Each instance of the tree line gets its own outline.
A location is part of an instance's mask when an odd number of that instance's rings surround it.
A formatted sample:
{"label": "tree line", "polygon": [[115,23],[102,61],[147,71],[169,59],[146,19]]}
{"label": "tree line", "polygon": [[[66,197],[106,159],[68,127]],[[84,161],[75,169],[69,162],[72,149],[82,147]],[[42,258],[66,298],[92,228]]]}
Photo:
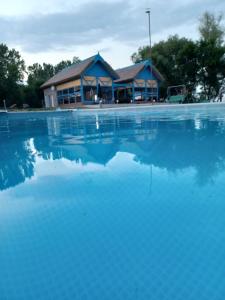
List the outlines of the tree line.
{"label": "tree line", "polygon": [[[199,39],[195,41],[177,35],[171,36],[166,40],[154,44],[151,50],[149,46],[140,47],[131,57],[133,64],[151,58],[154,64],[162,74],[165,80],[162,85],[161,90],[161,95],[165,97],[167,87],[173,85],[186,84],[191,98],[199,86],[202,98],[209,100],[217,94],[222,81],[225,77],[225,48],[224,37],[225,31],[222,22],[222,15],[215,15],[207,12],[200,18],[199,29]],[[5,100],[8,107],[13,106],[22,107],[25,105],[38,108],[43,106],[43,91],[39,88],[44,82],[66,67],[68,67],[80,61],[79,57],[74,57],[73,60],[64,60],[55,65],[45,63],[41,64],[37,63],[27,67],[19,52],[14,49],[10,49],[4,44],[0,44],[0,107],[3,106],[3,100]]]}
{"label": "tree line", "polygon": [[43,91],[39,88],[43,83],[63,69],[70,66],[75,63],[77,63],[81,60],[77,57],[74,57],[73,60],[64,60],[55,65],[44,63],[42,64],[36,63],[26,68],[24,60],[21,57],[20,53],[14,49],[10,49],[4,44],[0,44],[0,107],[3,106],[3,100],[5,100],[8,108],[13,106],[20,107],[27,106],[35,108],[43,107],[43,102],[44,98]]}

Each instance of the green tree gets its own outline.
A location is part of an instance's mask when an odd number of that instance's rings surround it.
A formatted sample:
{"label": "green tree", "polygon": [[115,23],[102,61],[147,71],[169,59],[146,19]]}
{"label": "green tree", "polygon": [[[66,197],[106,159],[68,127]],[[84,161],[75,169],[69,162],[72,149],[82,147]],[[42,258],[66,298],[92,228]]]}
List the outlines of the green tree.
{"label": "green tree", "polygon": [[21,105],[22,103],[22,95],[20,92],[20,87],[24,78],[25,66],[24,60],[20,56],[19,52],[14,49],[10,49],[4,44],[0,44],[0,106],[3,106],[3,101],[5,98],[7,106],[14,104]]}
{"label": "green tree", "polygon": [[199,66],[198,81],[202,88],[203,93],[208,100],[212,99],[218,92],[220,87],[221,81],[225,76],[225,57],[224,34],[224,29],[221,22],[222,20],[222,15],[216,16],[207,12],[200,19],[199,31],[200,35],[200,39],[198,43],[198,60]]}
{"label": "green tree", "polygon": [[43,63],[43,65],[41,65],[37,63],[36,63],[31,66],[28,67],[28,78],[27,83],[31,85],[35,82],[38,81],[43,82],[47,80],[55,74],[54,66],[50,64]]}
{"label": "green tree", "polygon": [[31,66],[29,66],[27,70],[28,72],[27,86],[25,87],[24,92],[25,103],[32,107],[42,107],[43,105],[43,93],[41,89],[40,88],[41,85],[55,74],[54,67],[53,65],[44,63],[45,64],[41,65],[37,63],[36,63]]}
{"label": "green tree", "polygon": [[212,43],[218,46],[222,45],[224,41],[224,29],[221,23],[223,19],[223,15],[221,13],[217,16],[211,13],[207,12],[206,11],[200,19],[199,29],[201,40],[203,40],[206,42]]}
{"label": "green tree", "polygon": [[64,60],[55,65],[43,63],[42,65],[37,63],[33,64],[33,65],[28,67],[28,75],[27,86],[26,86],[24,91],[25,97],[25,101],[29,106],[34,107],[42,107],[43,105],[43,101],[44,97],[43,92],[40,88],[41,85],[53,76],[59,72],[75,63],[81,62],[80,61],[79,57],[74,57],[72,61],[70,60]]}

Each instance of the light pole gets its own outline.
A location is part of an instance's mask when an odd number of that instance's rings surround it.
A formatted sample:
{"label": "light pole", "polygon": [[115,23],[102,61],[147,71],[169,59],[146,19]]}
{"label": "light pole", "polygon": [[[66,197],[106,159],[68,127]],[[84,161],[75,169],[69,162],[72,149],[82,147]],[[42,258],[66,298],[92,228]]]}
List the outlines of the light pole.
{"label": "light pole", "polygon": [[151,60],[151,11],[148,7],[146,10],[146,14],[148,15],[148,19],[149,31],[149,56]]}
{"label": "light pole", "polygon": [[[152,48],[151,33],[151,12],[150,8],[147,8],[146,11],[145,11],[148,16],[149,33],[149,58],[150,64],[151,78],[152,80],[152,61],[151,57],[152,55],[151,51],[152,53]],[[151,102],[152,100],[152,84],[150,80],[150,88]]]}

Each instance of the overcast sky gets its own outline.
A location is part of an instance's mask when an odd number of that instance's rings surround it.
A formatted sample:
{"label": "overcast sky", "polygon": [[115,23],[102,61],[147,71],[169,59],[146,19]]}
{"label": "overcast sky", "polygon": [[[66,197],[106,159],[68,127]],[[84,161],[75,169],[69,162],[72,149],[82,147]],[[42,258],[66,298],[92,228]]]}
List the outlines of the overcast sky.
{"label": "overcast sky", "polygon": [[174,33],[194,39],[198,37],[197,27],[199,18],[206,10],[217,13],[221,12],[225,12],[225,0],[131,0],[121,1],[123,0],[0,0],[0,41],[20,51],[27,65],[36,62],[47,62],[55,64],[63,59],[72,59],[73,56],[78,56],[82,59],[95,54],[99,51],[102,56],[115,68],[125,66],[131,64],[130,57],[133,52],[139,47],[148,43],[148,29],[147,16],[145,13],[145,7],[151,7],[152,15],[152,39],[153,43],[165,38]]}

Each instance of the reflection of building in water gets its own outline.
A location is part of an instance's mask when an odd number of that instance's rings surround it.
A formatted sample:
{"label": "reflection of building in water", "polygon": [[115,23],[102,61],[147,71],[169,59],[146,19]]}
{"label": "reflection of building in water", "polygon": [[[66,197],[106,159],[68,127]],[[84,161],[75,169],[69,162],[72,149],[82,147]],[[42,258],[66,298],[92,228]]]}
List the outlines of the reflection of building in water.
{"label": "reflection of building in water", "polygon": [[[119,151],[133,154],[138,163],[165,169],[171,172],[191,167],[196,169],[197,183],[202,185],[225,169],[225,142],[224,137],[225,129],[224,122],[205,119],[189,119],[181,121],[168,120],[150,117],[143,114],[116,115],[74,114],[63,116],[49,116],[39,119],[20,122],[20,127],[14,122],[9,122],[9,133],[0,133],[1,142],[0,147],[0,190],[14,186],[33,176],[35,164],[36,154],[46,160],[63,158],[84,164],[91,162],[106,165]],[[29,144],[32,138],[33,144]],[[213,145],[209,147],[209,141]],[[37,153],[32,150],[36,149]]]}
{"label": "reflection of building in water", "polygon": [[[169,171],[173,172],[187,168],[192,167],[196,169],[199,182],[204,182],[219,171],[223,164],[225,153],[225,142],[223,137],[224,125],[217,121],[199,120],[196,129],[196,120],[192,119],[184,121],[158,121],[142,115],[124,116],[112,116],[105,115],[100,117],[96,115],[79,115],[75,115],[69,119],[56,119],[53,128],[49,128],[49,138],[47,150],[53,151],[53,157],[59,157],[59,149],[62,157],[84,163],[93,162],[106,165],[118,152],[127,152],[135,155],[135,160],[141,163],[167,169]],[[215,146],[210,149],[210,155],[204,150],[208,148],[209,138]],[[57,127],[56,134],[52,135],[53,129]]]}

